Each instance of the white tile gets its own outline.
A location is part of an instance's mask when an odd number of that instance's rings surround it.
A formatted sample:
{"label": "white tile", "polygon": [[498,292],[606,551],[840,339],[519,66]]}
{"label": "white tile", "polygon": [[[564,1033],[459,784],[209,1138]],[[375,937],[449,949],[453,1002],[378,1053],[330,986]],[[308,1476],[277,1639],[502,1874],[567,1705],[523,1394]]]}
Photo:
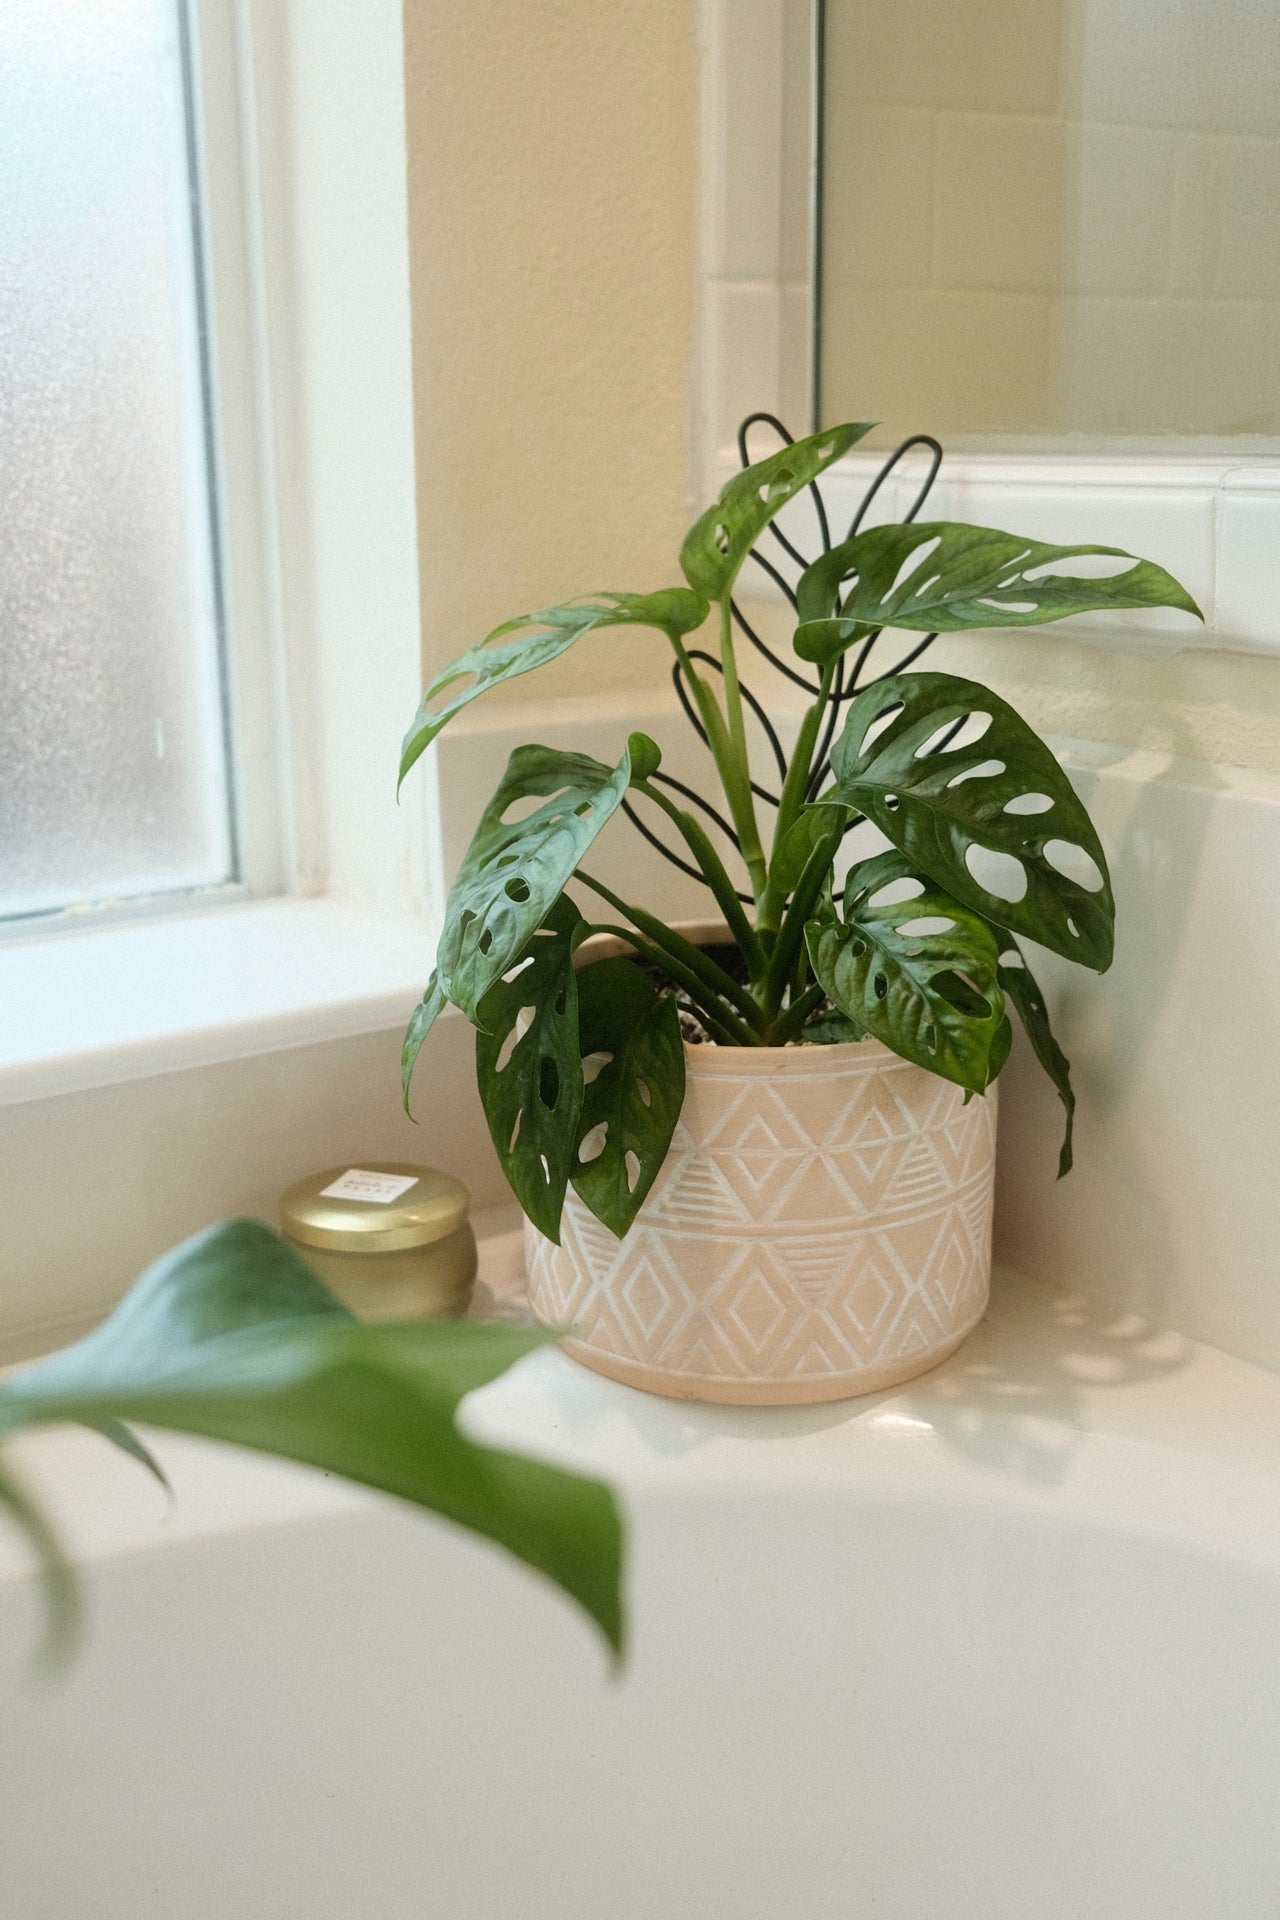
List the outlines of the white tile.
{"label": "white tile", "polygon": [[1025,293],[1054,291],[1062,286],[1064,273],[1064,203],[1067,161],[1067,131],[1059,120],[1021,115],[942,112],[938,118],[933,262],[935,281],[948,287]]}
{"label": "white tile", "polygon": [[1194,391],[1200,430],[1227,436],[1274,434],[1280,427],[1280,391],[1277,387],[1276,334],[1280,303],[1256,299],[1220,299],[1205,302],[1196,344],[1197,360]]}
{"label": "white tile", "polygon": [[1220,180],[1224,143],[1217,137],[1181,132],[1176,138],[1172,177],[1172,224],[1169,286],[1176,292],[1198,294],[1214,286],[1220,241],[1219,224]]}
{"label": "white tile", "polygon": [[1059,1185],[1050,1178],[1060,1119],[1040,1080],[1017,1070],[1001,1083],[998,1221],[1003,1257],[1276,1369],[1280,1364],[1280,1288],[1276,1284],[1275,1142],[1280,1132],[1280,1027],[1275,1008],[1275,873],[1280,870],[1280,791],[1273,776],[1239,776],[1219,767],[1162,768],[1156,756],[1134,755],[1109,767],[1100,754],[1096,771],[1067,762],[1108,852],[1117,904],[1116,965],[1096,980],[1052,956],[1036,956],[1036,970],[1077,1085],[1076,1170]]}
{"label": "white tile", "polygon": [[1240,139],[1224,143],[1220,176],[1218,215],[1219,237],[1213,291],[1228,297],[1253,297],[1274,300],[1280,297],[1280,248],[1277,244],[1277,229],[1280,224],[1280,140]]}
{"label": "white tile", "polygon": [[1164,289],[1168,279],[1173,188],[1174,139],[1167,131],[1083,123],[1072,128],[1066,147],[1066,229],[1064,237],[1066,285],[1079,292],[1156,292]]}
{"label": "white tile", "polygon": [[1271,133],[1275,125],[1275,77],[1280,64],[1280,11],[1271,0],[1178,0],[1107,0],[1107,4],[1077,8],[1079,27],[1071,89],[1081,109],[1093,118],[1118,124],[1182,127],[1209,132]]}
{"label": "white tile", "polygon": [[780,0],[783,16],[781,95],[780,270],[785,280],[806,279],[810,272],[810,227],[814,164],[813,150],[814,10],[811,0]]}
{"label": "white tile", "polygon": [[931,280],[935,115],[931,109],[869,102],[852,113],[836,118],[825,133],[829,186],[824,209],[824,271],[830,281],[869,287],[927,287]]}
{"label": "white tile", "polygon": [[1060,6],[1029,5],[1027,0],[895,0],[891,7],[877,7],[862,0],[827,7],[828,100],[836,112],[857,113],[867,100],[996,112],[1056,113],[1062,108],[1069,77],[1058,54]]}
{"label": "white tile", "polygon": [[715,450],[734,447],[739,423],[746,414],[761,409],[778,412],[784,401],[781,376],[783,296],[777,285],[712,282],[707,289],[708,364],[707,373],[707,411]]}
{"label": "white tile", "polygon": [[1069,430],[1113,434],[1192,430],[1200,423],[1187,417],[1187,407],[1195,403],[1199,303],[1136,296],[1103,294],[1072,297],[1062,303],[1063,420]]}
{"label": "white tile", "polygon": [[1091,293],[1062,301],[1063,423],[1068,430],[1100,434],[1203,433],[1234,430],[1219,421],[1216,371],[1206,365],[1202,342],[1214,316],[1209,302],[1199,299]]}
{"label": "white tile", "polygon": [[811,297],[807,285],[791,285],[783,288],[781,297],[779,367],[780,416],[798,438],[816,425],[812,420],[812,360],[813,338]]}
{"label": "white tile", "polygon": [[1173,269],[1172,283],[1178,290],[1201,295],[1274,300],[1280,297],[1280,251],[1274,243],[1280,207],[1280,140],[1215,136],[1180,136],[1175,171]]}
{"label": "white tile", "polygon": [[710,12],[709,35],[715,79],[703,136],[714,204],[717,209],[706,270],[718,278],[746,280],[772,278],[781,271],[783,55],[785,18],[782,0],[715,0]]}
{"label": "white tile", "polygon": [[1046,431],[1057,426],[1053,296],[939,288],[907,289],[861,288],[827,283],[824,304],[824,389],[844,417],[877,418],[893,436],[924,429],[945,439],[958,433]]}
{"label": "white tile", "polygon": [[1271,492],[1248,482],[1237,485],[1228,480],[1219,497],[1217,532],[1217,594],[1215,632],[1222,644],[1253,652],[1280,653],[1280,484]]}
{"label": "white tile", "polygon": [[[865,528],[905,520],[915,502],[928,470],[928,458],[926,450],[913,450],[880,486],[862,522]],[[876,466],[860,460],[852,472],[838,472],[823,479],[823,494],[828,503],[833,534],[842,539],[875,476]],[[942,491],[932,491],[919,517],[926,519],[945,517],[948,512]],[[875,457],[877,461],[889,458],[886,452]]]}

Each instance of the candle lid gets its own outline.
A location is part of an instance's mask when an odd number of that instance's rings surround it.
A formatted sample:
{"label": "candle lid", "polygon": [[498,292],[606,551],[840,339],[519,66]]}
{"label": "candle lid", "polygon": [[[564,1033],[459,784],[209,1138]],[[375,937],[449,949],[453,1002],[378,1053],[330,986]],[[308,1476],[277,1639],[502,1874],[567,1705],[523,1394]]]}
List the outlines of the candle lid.
{"label": "candle lid", "polygon": [[462,1183],[441,1171],[411,1164],[369,1161],[357,1166],[335,1166],[290,1186],[279,1202],[282,1228],[291,1239],[304,1245],[354,1253],[392,1252],[431,1244],[448,1236],[467,1220],[469,1195]]}

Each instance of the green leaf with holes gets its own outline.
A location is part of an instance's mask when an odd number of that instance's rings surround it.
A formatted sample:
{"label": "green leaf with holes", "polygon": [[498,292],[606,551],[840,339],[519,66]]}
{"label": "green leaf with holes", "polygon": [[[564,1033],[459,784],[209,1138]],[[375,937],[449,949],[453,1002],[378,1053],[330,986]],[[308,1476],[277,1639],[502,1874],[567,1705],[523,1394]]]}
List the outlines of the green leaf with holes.
{"label": "green leaf with holes", "polygon": [[[1051,751],[1004,700],[977,683],[942,673],[909,673],[886,677],[855,697],[832,755],[834,783],[818,800],[863,811],[930,880],[983,917],[1099,971],[1107,969],[1113,953],[1114,905],[1103,850],[1089,817]],[[981,714],[990,718],[980,737],[965,742],[966,722]],[[991,890],[998,877],[1013,899]],[[958,740],[947,740],[954,729],[963,728]]]}
{"label": "green leaf with holes", "polygon": [[685,1088],[684,1048],[675,999],[661,993],[633,960],[608,958],[583,969],[578,979],[580,1044],[584,1063],[600,1067],[585,1085],[572,1183],[579,1196],[601,1222],[620,1239],[627,1232],[663,1164],[682,1108]]}
{"label": "green leaf with holes", "polygon": [[[883,627],[939,632],[1044,624],[1078,613],[1171,607],[1203,618],[1193,598],[1165,569],[1115,548],[1095,545],[1057,546],[982,527],[946,522],[875,526],[834,548],[808,568],[798,584],[796,650],[803,659],[824,666],[873,629]],[[1130,560],[1133,565],[1102,579],[1046,570],[1061,563],[1093,556]]]}
{"label": "green leaf with holes", "polygon": [[770,856],[770,882],[783,900],[795,889],[813,853],[833,831],[834,817],[829,806],[810,805],[805,807],[785,832]]}
{"label": "green leaf with holes", "polygon": [[1002,1018],[993,1037],[988,1066],[988,1086],[995,1081],[1007,1063],[1012,1048],[1013,1030],[1006,1012]]}
{"label": "green leaf with holes", "polygon": [[578,1022],[578,992],[572,954],[585,926],[577,909],[567,897],[562,897],[530,940],[516,965],[483,996],[476,1042],[477,1079],[489,1129],[504,1174],[529,1219],[551,1240],[558,1244],[564,1196],[574,1166],[584,1085]]}
{"label": "green leaf with holes", "polygon": [[[400,782],[448,722],[470,702],[492,688],[542,666],[564,653],[588,632],[620,626],[649,626],[677,639],[701,626],[708,613],[707,599],[683,586],[646,595],[598,592],[573,603],[519,616],[498,626],[479,644],[453,659],[426,688],[416,717],[404,739],[399,772]],[[455,691],[439,705],[452,687]]]}
{"label": "green leaf with holes", "polygon": [[[235,1220],[210,1228],[149,1267],[111,1316],[84,1340],[0,1384],[0,1434],[50,1422],[75,1421],[111,1432],[121,1420],[208,1437],[311,1465],[412,1502],[492,1540],[561,1586],[594,1619],[615,1649],[621,1640],[621,1522],[610,1491],[598,1482],[474,1442],[455,1423],[459,1401],[552,1337],[539,1328],[456,1320],[391,1326],[358,1323],[282,1239],[255,1221]],[[0,1480],[0,1502],[40,1548],[65,1629],[74,1595],[45,1520],[6,1478]]]}
{"label": "green leaf with holes", "polygon": [[[532,745],[518,748],[486,809],[451,890],[436,958],[440,990],[476,1024],[484,1024],[478,1006],[490,988],[515,962],[550,911],[593,841],[615,812],[634,775],[630,749],[613,769],[582,755]],[[503,816],[530,798],[545,800],[540,807],[509,823]],[[650,772],[658,751],[646,740],[641,757]]]}
{"label": "green leaf with holes", "polygon": [[[936,887],[898,853],[890,852],[860,863],[850,873],[845,888],[843,920],[809,921],[805,941],[815,976],[836,1008],[902,1057],[977,1093],[989,1084],[991,1053],[1005,1011],[997,977],[998,951],[994,936],[983,920]],[[918,889],[908,898],[889,901],[881,897],[888,888],[900,893],[904,881]]]}
{"label": "green leaf with holes", "polygon": [[700,516],[686,536],[680,554],[680,566],[691,587],[710,601],[720,600],[731,587],[751,547],[783,506],[872,429],[873,423],[850,423],[810,436],[744,469],[724,485],[715,503]]}
{"label": "green leaf with holes", "polygon": [[410,1112],[409,1097],[412,1077],[421,1048],[435,1020],[447,1002],[438,980],[437,972],[433,969],[423,996],[411,1015],[402,1046],[401,1059],[402,1098],[406,1113]]}
{"label": "green leaf with holes", "polygon": [[831,1007],[826,1007],[816,1016],[806,1022],[802,1030],[803,1043],[807,1045],[822,1045],[845,1044],[859,1041],[867,1037],[862,1029],[846,1015]]}
{"label": "green leaf with holes", "polygon": [[1056,1089],[1065,1111],[1064,1135],[1059,1158],[1058,1177],[1062,1178],[1071,1169],[1073,1162],[1072,1144],[1075,1098],[1070,1078],[1070,1063],[1053,1035],[1043,994],[1020,948],[996,930],[996,937],[1001,947],[998,978],[1004,992],[1018,1014],[1038,1061]]}

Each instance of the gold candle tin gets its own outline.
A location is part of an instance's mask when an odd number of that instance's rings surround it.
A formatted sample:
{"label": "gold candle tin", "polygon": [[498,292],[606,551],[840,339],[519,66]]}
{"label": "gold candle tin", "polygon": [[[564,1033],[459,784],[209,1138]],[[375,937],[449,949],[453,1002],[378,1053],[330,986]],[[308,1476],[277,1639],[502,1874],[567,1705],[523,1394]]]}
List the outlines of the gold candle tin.
{"label": "gold candle tin", "polygon": [[360,1318],[369,1321],[409,1321],[459,1315],[467,1311],[476,1272],[478,1251],[468,1216],[467,1188],[446,1173],[405,1163],[368,1162],[359,1167],[334,1167],[295,1184],[280,1198],[281,1229],[322,1281]]}

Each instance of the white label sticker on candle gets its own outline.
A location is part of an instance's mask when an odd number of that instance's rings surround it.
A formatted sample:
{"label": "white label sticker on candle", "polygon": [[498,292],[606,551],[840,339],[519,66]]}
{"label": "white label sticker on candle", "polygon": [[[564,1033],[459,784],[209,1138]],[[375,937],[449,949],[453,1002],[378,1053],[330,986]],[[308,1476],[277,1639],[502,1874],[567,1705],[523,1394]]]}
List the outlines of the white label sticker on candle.
{"label": "white label sticker on candle", "polygon": [[321,1197],[356,1200],[381,1204],[390,1204],[418,1183],[418,1177],[375,1172],[354,1168],[347,1171],[321,1191]]}

